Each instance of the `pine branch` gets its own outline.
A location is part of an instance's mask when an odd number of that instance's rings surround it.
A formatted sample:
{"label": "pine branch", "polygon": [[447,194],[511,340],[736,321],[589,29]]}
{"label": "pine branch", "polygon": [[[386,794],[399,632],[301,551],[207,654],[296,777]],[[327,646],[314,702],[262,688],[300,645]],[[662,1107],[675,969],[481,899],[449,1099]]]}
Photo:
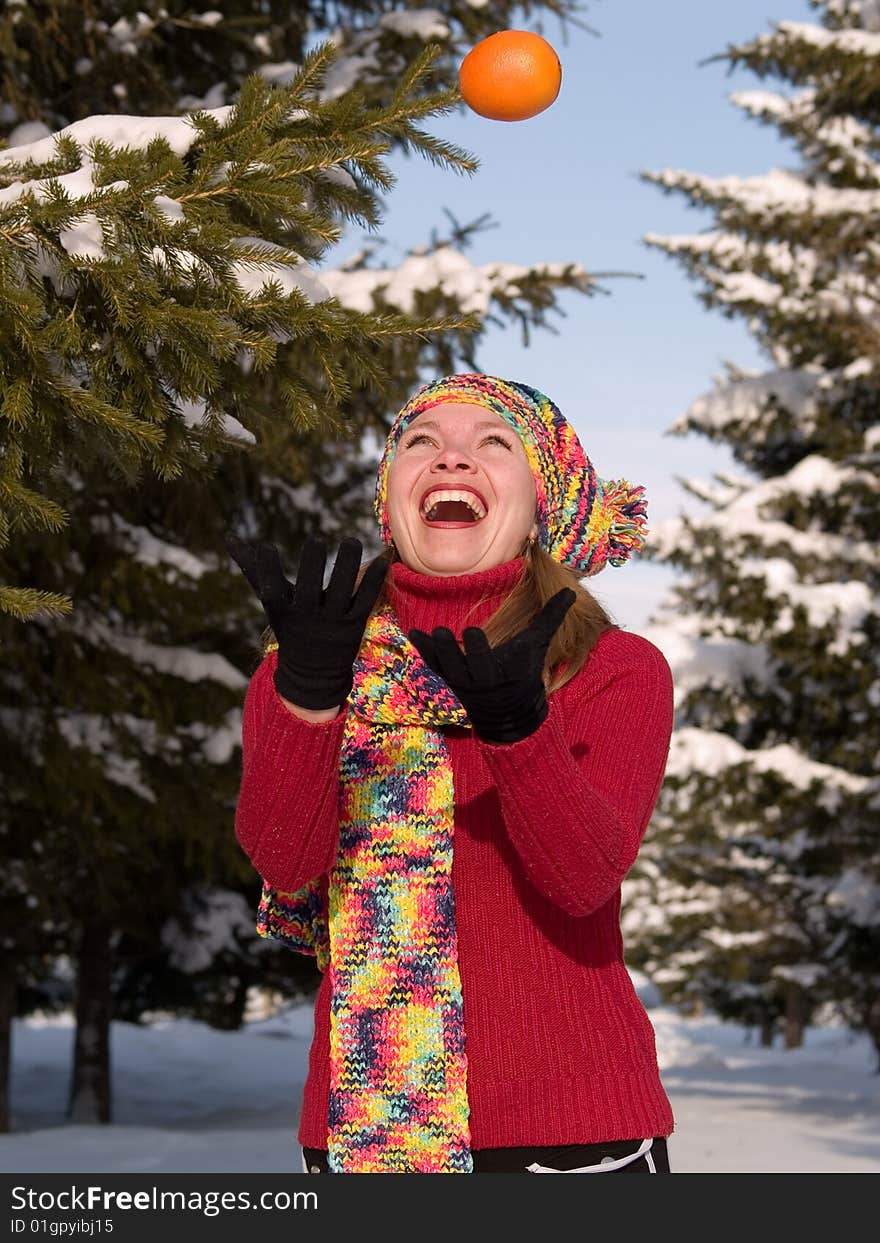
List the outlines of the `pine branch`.
{"label": "pine branch", "polygon": [[0,584],[0,614],[5,613],[20,621],[30,621],[40,617],[57,618],[70,614],[74,608],[71,598],[54,593],[41,591],[30,588],[15,588]]}
{"label": "pine branch", "polygon": [[413,149],[425,155],[437,166],[451,166],[455,171],[473,173],[479,169],[479,161],[451,142],[437,138],[408,124],[400,130],[400,141],[405,150]]}

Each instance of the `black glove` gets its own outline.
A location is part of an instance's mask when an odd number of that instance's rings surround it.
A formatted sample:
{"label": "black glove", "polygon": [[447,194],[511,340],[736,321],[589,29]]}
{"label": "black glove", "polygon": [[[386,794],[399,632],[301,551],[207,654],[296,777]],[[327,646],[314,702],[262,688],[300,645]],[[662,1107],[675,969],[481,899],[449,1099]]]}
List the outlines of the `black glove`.
{"label": "black glove", "polygon": [[353,687],[353,664],[359,651],[365,628],[388,568],[388,562],[379,559],[368,566],[355,596],[351,597],[361,562],[362,546],[358,539],[349,537],[342,540],[327,589],[323,589],[327,545],[317,537],[308,536],[302,549],[295,587],[285,576],[275,545],[246,543],[228,532],[225,539],[226,546],[260,600],[278,643],[278,662],[273,681],[280,696],[309,711],[340,707]]}
{"label": "black glove", "polygon": [[410,630],[407,637],[431,669],[444,679],[464,707],[476,734],[486,742],[509,743],[521,740],[537,730],[549,712],[543,678],[544,665],[549,643],[577,595],[571,588],[564,588],[548,601],[526,629],[495,648],[491,648],[484,632],[476,627],[467,627],[463,633],[465,652],[461,651],[452,631],[445,627],[436,627],[430,636],[419,630]]}

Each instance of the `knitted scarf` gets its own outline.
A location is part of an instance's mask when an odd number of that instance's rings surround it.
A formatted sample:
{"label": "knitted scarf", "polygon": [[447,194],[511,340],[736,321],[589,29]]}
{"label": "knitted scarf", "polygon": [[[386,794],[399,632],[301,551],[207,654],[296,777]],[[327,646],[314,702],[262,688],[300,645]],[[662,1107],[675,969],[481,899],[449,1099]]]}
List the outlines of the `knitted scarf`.
{"label": "knitted scarf", "polygon": [[301,952],[315,953],[318,966],[330,973],[330,1085],[328,1133],[329,1168],[334,1172],[472,1173],[461,982],[458,968],[452,880],[454,793],[449,753],[439,726],[469,724],[465,710],[446,684],[424,662],[399,627],[390,606],[370,616],[357,660],[340,753],[339,784],[340,837],[337,858],[328,880],[326,909],[318,878],[296,893],[278,892],[264,882],[256,930]]}

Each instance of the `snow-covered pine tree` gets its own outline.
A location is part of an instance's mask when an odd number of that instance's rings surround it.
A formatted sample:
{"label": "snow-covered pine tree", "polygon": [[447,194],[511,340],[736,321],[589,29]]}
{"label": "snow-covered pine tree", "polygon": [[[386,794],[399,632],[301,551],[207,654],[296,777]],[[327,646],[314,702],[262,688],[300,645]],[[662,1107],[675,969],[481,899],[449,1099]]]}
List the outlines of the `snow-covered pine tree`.
{"label": "snow-covered pine tree", "polygon": [[[358,315],[325,296],[309,266],[339,234],[338,216],[376,221],[377,188],[390,182],[382,157],[390,133],[456,168],[473,167],[464,153],[443,150],[416,128],[415,119],[450,104],[450,90],[426,97],[412,85],[428,76],[433,53],[427,46],[387,106],[371,110],[355,95],[324,102],[314,92],[335,52],[329,43],[309,54],[289,86],[275,86],[251,74],[233,105],[180,117],[91,117],[0,154],[4,187],[0,204],[0,331],[3,335],[2,444],[3,544],[13,526],[59,529],[66,519],[50,485],[60,463],[86,470],[96,462],[133,480],[145,465],[164,479],[204,469],[205,456],[229,445],[228,429],[243,423],[256,398],[243,356],[259,371],[272,367],[276,416],[296,422],[326,422],[355,383],[382,385],[371,343],[378,336],[451,326]],[[0,586],[0,607],[22,617],[71,607],[63,595],[43,596],[28,586]]]}
{"label": "snow-covered pine tree", "polygon": [[[55,536],[34,530],[16,538],[15,574],[75,600],[75,612],[60,619],[45,611],[26,626],[6,623],[4,702],[30,705],[0,718],[7,740],[9,804],[18,808],[14,832],[31,899],[50,895],[56,917],[63,911],[70,929],[67,953],[85,948],[88,970],[79,974],[79,1016],[86,1039],[79,1041],[70,1103],[75,1117],[110,1116],[109,1047],[105,1037],[113,970],[133,1016],[139,989],[132,979],[146,934],[177,914],[184,922],[183,895],[200,885],[236,889],[255,906],[254,877],[233,841],[232,817],[239,776],[240,705],[247,677],[256,665],[262,614],[222,546],[223,528],[277,541],[291,561],[307,532],[319,530],[332,546],[349,533],[361,536],[370,552],[378,550],[370,503],[378,451],[394,411],[426,370],[472,364],[481,328],[491,318],[519,321],[527,342],[529,326],[546,324],[560,289],[593,290],[593,280],[578,265],[474,265],[465,258],[468,227],[418,248],[396,268],[374,266],[371,246],[336,270],[327,261],[345,218],[373,221],[388,178],[367,183],[355,159],[341,159],[328,123],[327,141],[314,158],[331,177],[307,179],[302,200],[322,213],[323,252],[298,216],[277,222],[278,196],[258,200],[266,219],[241,225],[270,252],[260,268],[231,265],[232,283],[256,299],[271,357],[240,347],[210,397],[203,382],[171,392],[178,449],[187,448],[177,480],[144,470],[132,486],[136,462],[123,474],[85,437],[61,445],[63,467],[51,475],[55,501],[71,519]],[[374,62],[367,27],[352,32],[359,58],[334,62],[336,100],[354,116],[342,87]],[[177,266],[164,297],[189,303],[201,269],[190,260]],[[435,34],[439,18],[412,11],[408,19],[419,40]],[[356,190],[363,212],[323,194],[325,183]],[[163,346],[180,375],[192,365],[187,348]],[[327,308],[333,294],[333,331],[315,326],[314,312]],[[407,134],[387,126],[387,145],[407,146]],[[386,95],[400,92],[400,50]],[[13,573],[9,549],[0,554],[0,581]],[[461,44],[466,27],[451,12],[447,22]],[[113,336],[116,350],[128,347],[130,328]],[[63,318],[71,315],[77,297],[68,287]],[[377,7],[376,25],[387,33],[390,16]],[[61,85],[48,92],[45,114],[62,95]],[[310,81],[321,100],[328,92],[316,73]],[[23,841],[32,833],[43,849],[40,856]],[[229,964],[220,958],[216,971],[229,983]],[[277,278],[278,289],[260,287],[268,275]],[[233,437],[243,442],[237,452],[225,452]],[[427,135],[415,150],[434,149]],[[141,94],[146,112],[160,110]]]}
{"label": "snow-covered pine tree", "polygon": [[[392,181],[380,156],[395,145],[462,171],[476,167],[466,154],[426,133],[417,122],[452,106],[455,60],[467,39],[503,25],[514,6],[503,0],[482,5],[387,12],[384,3],[267,5],[255,0],[201,12],[148,0],[136,11],[119,0],[96,0],[85,14],[73,0],[48,0],[38,5],[8,5],[0,16],[0,133],[10,133],[15,147],[0,154],[0,331],[3,335],[0,548],[16,526],[58,530],[66,519],[48,484],[57,453],[74,458],[83,437],[114,467],[132,473],[146,465],[168,479],[223,440],[224,426],[252,402],[241,357],[271,371],[272,413],[327,427],[354,383],[382,387],[369,345],[376,335],[416,330],[389,317],[378,325],[316,297],[308,266],[339,233],[334,217],[376,223],[377,197]],[[70,610],[70,597],[33,586],[0,584],[0,609],[21,616]],[[574,18],[574,0],[544,0],[534,7]],[[235,273],[255,265],[264,269],[241,288]],[[349,360],[346,369],[331,365],[334,345]],[[281,283],[263,287],[267,274]]]}
{"label": "snow-covered pine tree", "polygon": [[279,1003],[307,998],[314,992],[320,978],[308,956],[290,953],[274,941],[259,937],[254,917],[255,898],[252,891],[196,883],[181,892],[178,908],[170,917],[158,910],[139,930],[136,938],[126,934],[116,943],[113,997],[115,1018],[135,1023],[150,1022],[157,1013],[170,1013],[207,1024],[219,1030],[236,1030],[254,1008],[274,1009]]}
{"label": "snow-covered pine tree", "polygon": [[539,26],[544,15],[554,14],[563,22],[584,26],[577,15],[588,7],[575,0],[450,0],[428,6],[391,7],[382,0],[338,0],[330,7],[322,0],[223,0],[206,12],[179,0],[90,0],[86,12],[80,0],[30,0],[27,4],[10,1],[0,24],[0,127],[36,117],[54,131],[88,115],[175,113],[195,107],[215,108],[234,103],[248,75],[256,70],[277,84],[289,82],[310,46],[327,34],[341,52],[326,84],[334,96],[355,87],[373,105],[390,99],[406,65],[428,40],[443,47],[439,68],[444,79],[451,81],[465,48],[485,36],[527,18]]}
{"label": "snow-covered pine tree", "polygon": [[[645,173],[646,179],[713,213],[714,226],[690,236],[649,236],[646,241],[678,259],[700,286],[704,304],[744,320],[768,359],[768,369],[750,374],[734,366],[671,427],[673,435],[700,434],[728,446],[741,470],[718,473],[714,484],[680,481],[709,511],[680,516],[654,531],[654,556],[684,572],[648,635],[670,654],[680,694],[667,781],[642,863],[633,877],[628,928],[635,962],[664,984],[671,999],[700,998],[722,1014],[760,1023],[768,1040],[776,1017],[784,1018],[786,1046],[800,1044],[804,1022],[821,1007],[870,1032],[880,1054],[880,864],[877,781],[880,626],[880,430],[877,413],[880,396],[880,7],[876,0],[815,0],[818,24],[784,22],[744,46],[728,48],[726,60],[783,83],[781,89],[741,91],[732,100],[750,116],[778,128],[799,150],[799,166],[745,178],[715,178],[674,170]],[[632,902],[636,896],[653,904],[644,919]]]}

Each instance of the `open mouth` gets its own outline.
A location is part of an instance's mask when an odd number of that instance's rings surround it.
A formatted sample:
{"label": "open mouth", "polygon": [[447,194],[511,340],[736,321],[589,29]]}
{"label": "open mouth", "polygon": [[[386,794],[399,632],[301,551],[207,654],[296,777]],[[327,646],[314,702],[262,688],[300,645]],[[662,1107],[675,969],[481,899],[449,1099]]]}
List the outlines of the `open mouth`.
{"label": "open mouth", "polygon": [[437,492],[428,495],[420,511],[422,519],[428,526],[452,529],[476,525],[486,517],[486,509],[478,498],[470,494],[449,492],[441,494]]}

